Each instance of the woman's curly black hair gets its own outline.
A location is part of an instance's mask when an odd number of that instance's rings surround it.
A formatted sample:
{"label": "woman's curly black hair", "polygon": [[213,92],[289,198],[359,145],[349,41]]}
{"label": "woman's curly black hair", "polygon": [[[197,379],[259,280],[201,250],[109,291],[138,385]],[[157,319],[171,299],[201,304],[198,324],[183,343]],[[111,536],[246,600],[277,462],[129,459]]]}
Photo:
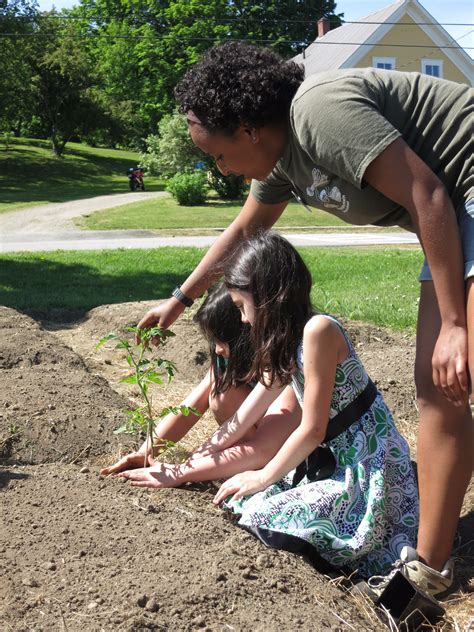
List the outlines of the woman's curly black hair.
{"label": "woman's curly black hair", "polygon": [[297,349],[302,340],[304,327],[315,311],[311,303],[310,295],[312,284],[311,274],[298,252],[285,238],[272,231],[264,231],[242,242],[227,263],[224,273],[224,281],[227,288],[249,292],[252,296],[255,308],[255,320],[251,328],[251,341],[254,352],[253,361],[247,380],[255,379],[268,385],[273,384],[276,380],[283,384],[288,384],[297,368]]}
{"label": "woman's curly black hair", "polygon": [[[214,381],[212,395],[224,393],[232,386],[239,386],[247,383],[246,378],[252,364],[253,355],[250,342],[250,327],[242,322],[239,311],[234,305],[227,289],[222,283],[211,290],[195,315],[194,320],[199,326],[209,345],[209,350]],[[216,354],[215,347],[217,342],[229,344],[230,355],[227,362]]]}
{"label": "woman's curly black hair", "polygon": [[285,60],[271,50],[241,42],[233,41],[217,45],[207,51],[196,65],[190,68],[175,89],[175,95],[182,113],[193,111],[208,131],[224,133],[230,135],[241,125],[258,128],[271,124],[282,124],[287,120],[292,99],[304,78],[304,67],[294,62]]}

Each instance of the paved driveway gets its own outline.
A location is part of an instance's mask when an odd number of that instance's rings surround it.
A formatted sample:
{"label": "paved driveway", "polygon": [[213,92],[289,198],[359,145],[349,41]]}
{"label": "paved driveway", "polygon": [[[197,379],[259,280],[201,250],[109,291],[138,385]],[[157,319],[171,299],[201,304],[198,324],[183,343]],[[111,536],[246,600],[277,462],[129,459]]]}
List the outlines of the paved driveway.
{"label": "paved driveway", "polygon": [[[94,250],[124,248],[156,248],[164,246],[187,246],[208,247],[216,240],[218,236],[187,236],[161,237],[152,232],[144,230],[85,231],[77,229],[73,222],[74,218],[102,209],[111,208],[132,202],[170,195],[164,192],[137,192],[105,196],[56,204],[48,204],[2,214],[0,216],[0,252],[4,253],[25,251],[36,252],[63,250]],[[314,234],[302,233],[284,235],[296,246],[341,246],[419,244],[416,236],[406,232],[377,232],[339,233],[335,232]]]}

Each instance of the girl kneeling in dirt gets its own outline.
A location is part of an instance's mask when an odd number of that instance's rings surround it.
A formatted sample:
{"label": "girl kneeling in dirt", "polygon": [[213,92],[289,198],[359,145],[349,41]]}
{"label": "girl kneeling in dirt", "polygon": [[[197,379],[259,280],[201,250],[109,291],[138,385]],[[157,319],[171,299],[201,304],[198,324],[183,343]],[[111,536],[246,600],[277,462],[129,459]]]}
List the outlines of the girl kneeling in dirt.
{"label": "girl kneeling in dirt", "polygon": [[252,347],[255,351],[251,373],[259,382],[240,408],[186,464],[122,473],[128,478],[150,487],[153,476],[164,487],[170,467],[177,481],[202,480],[193,477],[203,461],[213,463],[216,470],[221,462],[228,462],[230,453],[291,382],[302,409],[301,422],[290,431],[264,465],[253,465],[223,483],[214,500],[238,515],[240,524],[270,546],[303,553],[317,560],[319,556],[334,566],[359,571],[363,577],[382,572],[415,545],[418,520],[418,494],[407,443],[399,433],[380,393],[369,378],[344,329],[334,318],[314,311],[310,303],[311,276],[300,256],[287,240],[274,233],[268,232],[248,240],[239,247],[226,270],[225,282],[244,322],[251,325]]}
{"label": "girl kneeling in dirt", "polygon": [[[194,317],[209,344],[211,367],[201,382],[181,404],[195,408],[203,414],[209,407],[219,426],[233,416],[250,393],[254,385],[246,380],[252,363],[250,327],[241,321],[239,312],[234,305],[225,285],[220,285],[210,293]],[[220,462],[201,460],[198,468],[193,468],[193,477],[185,480],[201,481],[227,477],[251,467],[263,466],[275,453],[299,421],[301,413],[292,389],[288,388],[260,423],[246,433],[245,441],[229,455],[228,459]],[[155,444],[163,440],[176,442],[182,439],[200,418],[191,412],[187,416],[170,414],[161,421],[155,431]],[[112,465],[101,470],[100,474],[105,476],[143,467],[146,445],[146,441],[138,451],[128,454]],[[176,477],[173,466],[166,468],[157,463],[158,468],[164,472],[164,480],[162,485],[155,479],[150,479],[156,487],[177,486],[184,482]],[[151,477],[151,468],[141,470]],[[149,465],[155,464],[150,457]],[[141,485],[139,480],[132,484]]]}

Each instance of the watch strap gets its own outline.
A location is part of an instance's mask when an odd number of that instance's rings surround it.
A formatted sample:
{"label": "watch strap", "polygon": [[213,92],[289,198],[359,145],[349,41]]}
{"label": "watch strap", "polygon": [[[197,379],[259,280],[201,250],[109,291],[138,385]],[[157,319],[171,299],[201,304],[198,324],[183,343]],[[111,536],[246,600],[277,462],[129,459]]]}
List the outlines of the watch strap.
{"label": "watch strap", "polygon": [[181,290],[180,286],[177,286],[172,292],[172,296],[182,303],[186,307],[191,307],[194,301],[185,295]]}

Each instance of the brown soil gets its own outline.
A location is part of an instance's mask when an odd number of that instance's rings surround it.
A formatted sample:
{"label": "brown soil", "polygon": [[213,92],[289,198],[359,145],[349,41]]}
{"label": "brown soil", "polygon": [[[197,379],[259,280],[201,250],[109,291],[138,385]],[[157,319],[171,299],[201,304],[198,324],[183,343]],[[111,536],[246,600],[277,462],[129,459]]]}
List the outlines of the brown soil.
{"label": "brown soil", "polygon": [[[269,550],[230,522],[212,503],[213,483],[165,491],[134,490],[120,479],[99,479],[98,469],[131,447],[129,440],[112,432],[125,419],[124,410],[136,394],[119,381],[126,372],[122,351],[93,346],[106,333],[136,323],[150,305],[143,302],[99,307],[82,316],[58,312],[31,316],[0,307],[0,578],[0,631],[54,631],[229,630],[385,630],[370,607],[312,568],[304,559],[287,553]],[[350,331],[367,368],[384,393],[414,451],[417,422],[412,375],[414,344],[410,337],[359,323],[349,323]],[[165,356],[176,361],[180,372],[171,386],[155,393],[155,405],[176,404],[207,370],[207,349],[191,320],[181,319],[174,328],[177,336],[168,342]],[[446,603],[448,614],[443,630],[466,629],[473,606],[468,593],[473,590],[473,489],[466,497],[456,545],[458,584]],[[206,415],[184,446],[189,450],[212,431],[212,420]]]}

